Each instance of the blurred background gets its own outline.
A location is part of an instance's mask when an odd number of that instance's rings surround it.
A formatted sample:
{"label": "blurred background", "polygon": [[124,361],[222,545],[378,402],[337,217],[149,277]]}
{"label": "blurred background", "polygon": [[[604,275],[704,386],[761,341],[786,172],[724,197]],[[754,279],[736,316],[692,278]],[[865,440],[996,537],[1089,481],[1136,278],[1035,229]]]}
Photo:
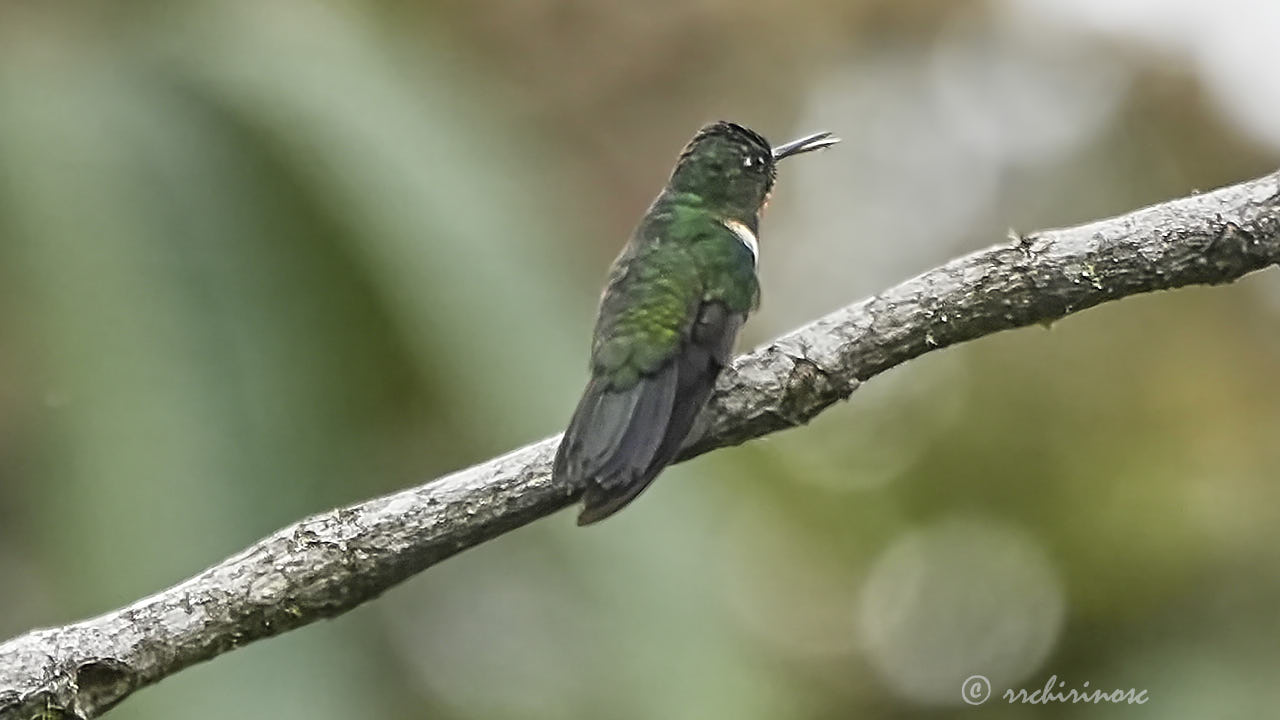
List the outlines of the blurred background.
{"label": "blurred background", "polygon": [[[1057,0],[797,2],[523,0],[517,3],[407,0],[0,3],[0,638],[110,610],[181,580],[299,517],[418,483],[562,430],[585,380],[589,333],[606,268],[699,124],[723,117],[749,124],[775,142],[826,128],[846,139],[837,149],[785,166],[762,235],[763,309],[746,328],[743,349],[1017,230],[1073,224],[1263,174],[1280,165],[1280,5],[1270,0]],[[926,356],[877,378],[809,426],[676,466],[628,512],[587,531],[564,512],[447,561],[355,612],[196,666],[126,701],[112,718],[800,719],[993,717],[1262,718],[1280,702],[1280,381],[1280,276],[1273,269],[1230,286],[1148,295]],[[1146,706],[965,706],[960,681],[981,673],[995,689],[1042,687],[1053,674],[1072,687],[1147,689]]]}

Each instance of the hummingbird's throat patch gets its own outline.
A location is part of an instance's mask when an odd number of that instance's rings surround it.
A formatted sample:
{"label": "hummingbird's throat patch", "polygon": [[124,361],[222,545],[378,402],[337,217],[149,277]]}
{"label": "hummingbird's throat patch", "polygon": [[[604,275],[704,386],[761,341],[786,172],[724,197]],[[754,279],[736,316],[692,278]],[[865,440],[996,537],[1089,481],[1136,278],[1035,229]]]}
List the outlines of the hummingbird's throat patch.
{"label": "hummingbird's throat patch", "polygon": [[759,251],[757,235],[750,228],[743,223],[736,220],[729,219],[721,221],[724,226],[734,234],[751,253],[753,257],[753,263],[758,264]]}

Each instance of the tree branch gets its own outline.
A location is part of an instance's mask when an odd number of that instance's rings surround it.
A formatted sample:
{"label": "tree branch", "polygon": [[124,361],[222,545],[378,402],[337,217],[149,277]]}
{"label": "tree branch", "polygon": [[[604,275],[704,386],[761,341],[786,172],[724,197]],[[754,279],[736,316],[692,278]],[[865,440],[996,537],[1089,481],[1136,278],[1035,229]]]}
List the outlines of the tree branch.
{"label": "tree branch", "polygon": [[[89,718],[101,714],[139,688],[242,645],[345,612],[445,558],[568,506],[581,490],[553,484],[548,473],[558,436],[414,488],[303,519],[185,582],[115,612],[66,626],[32,632],[0,645],[0,720],[35,716]],[[723,375],[704,417],[705,434],[683,453],[683,459],[807,422],[833,403],[848,397],[862,381],[926,352],[1007,329],[1051,321],[1107,301],[1141,293],[1196,284],[1220,284],[1280,262],[1280,172],[1255,180],[1073,228],[1038,232],[959,258],[875,296],[834,312],[737,359]]]}

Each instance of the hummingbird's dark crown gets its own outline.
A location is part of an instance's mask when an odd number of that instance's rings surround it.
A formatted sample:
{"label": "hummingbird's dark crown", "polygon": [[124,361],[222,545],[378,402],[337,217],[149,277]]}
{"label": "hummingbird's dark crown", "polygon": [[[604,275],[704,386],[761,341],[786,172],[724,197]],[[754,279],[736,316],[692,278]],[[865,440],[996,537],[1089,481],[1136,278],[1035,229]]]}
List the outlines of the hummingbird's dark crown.
{"label": "hummingbird's dark crown", "polygon": [[695,147],[702,143],[715,140],[723,140],[738,145],[741,152],[745,154],[753,152],[772,160],[771,146],[763,136],[744,126],[728,121],[719,121],[703,126],[685,148],[681,156],[682,160],[694,151]]}
{"label": "hummingbird's dark crown", "polygon": [[669,189],[676,192],[693,194],[736,215],[754,215],[767,199],[775,178],[775,159],[768,141],[756,132],[732,122],[720,121],[703,126],[682,151],[669,183]]}

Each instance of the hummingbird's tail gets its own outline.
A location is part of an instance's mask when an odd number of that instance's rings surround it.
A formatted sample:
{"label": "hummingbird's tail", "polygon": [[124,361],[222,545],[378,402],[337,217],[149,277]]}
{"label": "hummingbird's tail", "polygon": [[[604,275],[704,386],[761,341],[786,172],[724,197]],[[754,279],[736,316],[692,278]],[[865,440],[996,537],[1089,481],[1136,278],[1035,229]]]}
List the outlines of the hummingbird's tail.
{"label": "hummingbird's tail", "polygon": [[677,355],[654,374],[646,375],[628,389],[615,389],[603,378],[592,378],[558,448],[553,475],[570,486],[584,488],[577,524],[587,525],[606,518],[636,498],[680,452],[714,387],[744,316],[728,314],[722,305],[715,304],[706,308],[696,329]]}
{"label": "hummingbird's tail", "polygon": [[675,401],[677,378],[674,364],[653,376],[641,379],[630,389],[619,391],[608,388],[606,382],[596,379],[589,384],[558,451],[554,473],[583,488],[584,508],[578,518],[579,526],[596,522],[616,512],[642,492],[671,458],[658,458],[658,452],[670,430],[679,430],[670,427]]}
{"label": "hummingbird's tail", "polygon": [[733,342],[746,314],[730,313],[722,303],[704,303],[686,341],[675,355],[655,372],[641,376],[635,384],[620,390],[603,377],[592,378],[558,449],[553,468],[554,477],[572,487],[583,487],[583,509],[578,518],[578,525],[588,525],[608,517],[635,499],[678,454],[684,445],[712,391],[718,374],[727,362]]}
{"label": "hummingbird's tail", "polygon": [[678,454],[710,392],[720,368],[708,354],[695,349],[681,355],[656,374],[643,378],[632,388],[620,391],[610,389],[601,380],[593,380],[589,385],[558,450],[553,473],[574,486],[583,487],[583,508],[578,518],[578,525],[591,524],[612,515],[635,499]]}

